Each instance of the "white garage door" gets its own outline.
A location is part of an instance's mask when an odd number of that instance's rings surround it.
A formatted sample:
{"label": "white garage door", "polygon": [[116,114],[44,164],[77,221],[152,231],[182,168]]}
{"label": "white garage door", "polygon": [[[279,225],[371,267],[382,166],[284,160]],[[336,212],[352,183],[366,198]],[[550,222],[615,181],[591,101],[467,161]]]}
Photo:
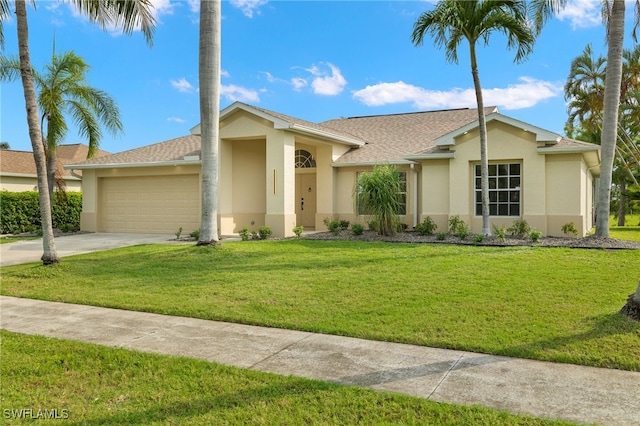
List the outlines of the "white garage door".
{"label": "white garage door", "polygon": [[200,202],[199,179],[198,174],[191,175],[163,176],[126,177],[102,178],[99,183],[100,197],[100,232],[161,233],[174,234],[181,226],[185,235],[200,228]]}

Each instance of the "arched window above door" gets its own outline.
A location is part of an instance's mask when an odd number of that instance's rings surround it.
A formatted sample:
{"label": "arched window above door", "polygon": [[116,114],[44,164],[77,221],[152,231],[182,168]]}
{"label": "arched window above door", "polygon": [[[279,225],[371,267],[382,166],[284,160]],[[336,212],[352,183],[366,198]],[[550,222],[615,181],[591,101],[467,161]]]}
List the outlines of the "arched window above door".
{"label": "arched window above door", "polygon": [[295,168],[316,168],[316,163],[311,153],[305,150],[295,150]]}

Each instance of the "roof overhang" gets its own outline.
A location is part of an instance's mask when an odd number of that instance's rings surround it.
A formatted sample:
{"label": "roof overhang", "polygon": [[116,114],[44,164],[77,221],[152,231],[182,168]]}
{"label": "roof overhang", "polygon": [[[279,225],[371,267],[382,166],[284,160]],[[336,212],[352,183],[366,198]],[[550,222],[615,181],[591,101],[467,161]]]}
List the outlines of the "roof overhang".
{"label": "roof overhang", "polygon": [[371,167],[383,164],[398,165],[408,165],[415,164],[415,161],[403,160],[395,160],[393,161],[384,161],[352,162],[333,162],[332,165],[334,167]]}
{"label": "roof overhang", "polygon": [[[365,145],[365,142],[355,138],[351,138],[347,136],[334,133],[328,130],[323,130],[302,125],[298,123],[292,122],[273,115],[244,103],[240,102],[236,102],[223,109],[220,113],[220,121],[224,120],[235,112],[241,110],[249,113],[270,122],[274,124],[274,129],[283,130],[288,130],[293,132],[322,138],[347,145],[359,147]],[[192,127],[191,132],[199,132],[200,125]]]}
{"label": "roof overhang", "polygon": [[[485,116],[486,123],[494,121],[501,122],[523,130],[535,134],[536,138],[536,142],[550,143],[553,144],[557,143],[561,140],[561,136],[557,134],[541,128],[513,118],[503,115],[498,112],[494,112]],[[465,134],[479,127],[479,122],[477,120],[462,127],[437,138],[434,142],[436,146],[444,147],[449,146],[454,146],[456,138]]]}
{"label": "roof overhang", "polygon": [[91,164],[73,164],[65,165],[63,169],[74,170],[104,169],[123,168],[152,167],[171,166],[178,166],[201,165],[201,160],[193,160],[178,160],[154,162],[119,163]]}
{"label": "roof overhang", "polygon": [[[37,179],[37,174],[24,173],[20,173],[2,172],[0,175],[4,177],[30,178]],[[65,180],[73,181],[77,180],[81,180],[80,178],[73,176],[62,176],[62,179]]]}
{"label": "roof overhang", "polygon": [[432,153],[412,154],[403,156],[404,159],[417,161],[422,160],[452,159],[455,158],[455,151],[448,152]]}
{"label": "roof overhang", "polygon": [[573,147],[563,147],[559,148],[553,147],[538,147],[536,151],[540,154],[547,155],[576,154],[582,154],[588,168],[594,172],[594,174],[599,175],[600,171],[601,158],[600,153],[600,147],[596,145],[592,147],[585,146]]}

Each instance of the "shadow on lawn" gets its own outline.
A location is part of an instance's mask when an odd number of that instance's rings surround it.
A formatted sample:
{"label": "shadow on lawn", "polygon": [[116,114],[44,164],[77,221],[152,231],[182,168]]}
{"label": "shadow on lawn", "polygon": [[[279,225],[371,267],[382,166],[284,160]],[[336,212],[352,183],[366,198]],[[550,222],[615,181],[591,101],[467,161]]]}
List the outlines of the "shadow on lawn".
{"label": "shadow on lawn", "polygon": [[[289,399],[305,399],[307,395],[311,395],[334,391],[336,387],[332,384],[302,379],[288,379],[288,383],[274,383],[259,384],[230,393],[218,393],[214,390],[204,390],[199,399],[187,394],[176,395],[169,401],[165,400],[157,404],[137,401],[150,408],[143,410],[135,410],[136,403],[129,409],[125,406],[111,414],[107,413],[101,413],[96,416],[89,414],[81,420],[65,424],[76,425],[134,425],[148,424],[152,422],[170,423],[190,420],[195,422],[199,416],[210,415],[222,422],[221,417],[215,414],[237,409],[237,415],[231,414],[228,420],[232,422],[250,421],[256,418],[269,418],[269,412],[278,416],[278,409],[267,408],[275,401]],[[283,404],[285,412],[290,405],[295,410],[296,404]],[[265,407],[266,413],[260,413],[260,407]],[[70,421],[74,413],[70,412]],[[242,412],[247,413],[243,417]]]}
{"label": "shadow on lawn", "polygon": [[[640,323],[632,321],[618,312],[591,317],[585,319],[593,324],[592,328],[584,332],[571,335],[556,337],[507,348],[500,352],[504,355],[532,359],[541,359],[545,352],[564,349],[568,347],[575,346],[577,350],[582,343],[617,335],[621,335],[635,333],[640,333]],[[629,366],[610,365],[606,365],[605,368],[616,368],[629,369]],[[565,361],[566,362],[573,363],[569,355]],[[606,353],[607,349],[603,347],[602,351]],[[589,356],[588,352],[583,354],[583,356]],[[611,359],[612,364],[616,362]]]}

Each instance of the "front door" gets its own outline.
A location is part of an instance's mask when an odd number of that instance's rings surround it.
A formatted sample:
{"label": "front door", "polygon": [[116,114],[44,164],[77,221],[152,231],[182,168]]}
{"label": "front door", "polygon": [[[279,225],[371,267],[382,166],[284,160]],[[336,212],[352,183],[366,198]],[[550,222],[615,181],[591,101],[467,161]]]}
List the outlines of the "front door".
{"label": "front door", "polygon": [[301,173],[296,175],[296,222],[297,226],[303,226],[308,229],[315,229],[316,199],[316,173]]}

